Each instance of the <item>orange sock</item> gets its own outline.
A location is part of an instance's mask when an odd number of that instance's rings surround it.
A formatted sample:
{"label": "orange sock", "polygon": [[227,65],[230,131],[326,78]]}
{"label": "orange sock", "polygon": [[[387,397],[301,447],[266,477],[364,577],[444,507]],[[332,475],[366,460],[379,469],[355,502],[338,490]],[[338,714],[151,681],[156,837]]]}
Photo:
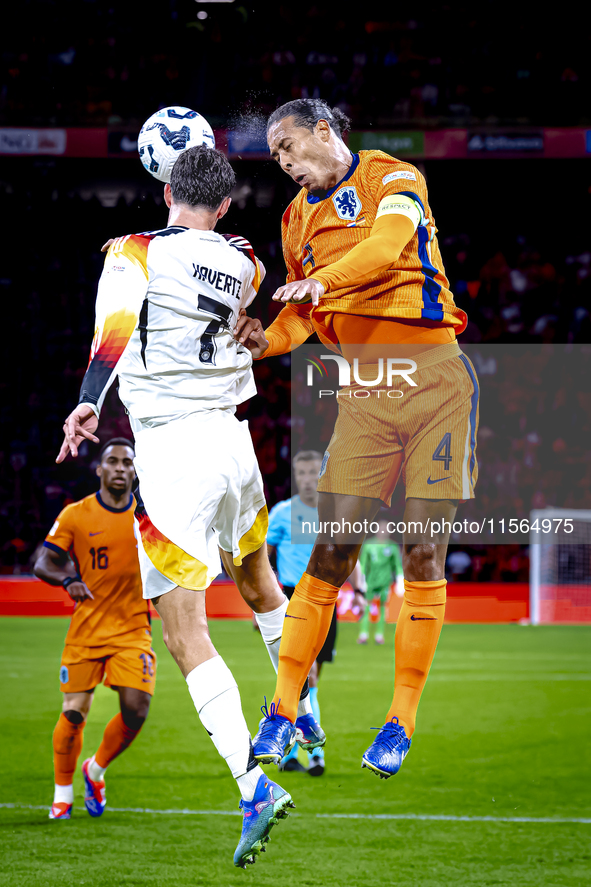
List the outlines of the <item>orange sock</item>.
{"label": "orange sock", "polygon": [[100,746],[95,755],[96,764],[101,768],[105,768],[130,745],[140,731],[140,729],[134,730],[126,726],[123,720],[121,713],[117,713],[106,726]]}
{"label": "orange sock", "polygon": [[397,622],[395,637],[395,685],[393,701],[387,716],[386,723],[395,716],[404,727],[408,737],[414,732],[417,708],[430,668],[439,638],[444,617],[446,596],[446,579],[426,582],[414,582],[404,581],[405,589],[404,599]]}
{"label": "orange sock", "polygon": [[77,762],[82,748],[85,720],[78,724],[71,723],[63,712],[54,729],[53,738],[55,784],[59,785],[68,786],[72,784]]}
{"label": "orange sock", "polygon": [[287,608],[280,645],[278,675],[275,695],[273,700],[278,708],[278,713],[295,723],[300,694],[309,671],[327,637],[339,588],[331,585],[304,572],[297,585]]}

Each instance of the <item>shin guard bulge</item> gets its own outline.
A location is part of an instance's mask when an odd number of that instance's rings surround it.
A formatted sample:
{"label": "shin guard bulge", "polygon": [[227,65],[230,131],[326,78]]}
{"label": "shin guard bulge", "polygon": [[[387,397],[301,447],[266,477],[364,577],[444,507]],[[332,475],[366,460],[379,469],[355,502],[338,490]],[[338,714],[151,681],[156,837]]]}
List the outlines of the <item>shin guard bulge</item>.
{"label": "shin guard bulge", "polygon": [[306,573],[304,573],[295,590],[287,609],[279,654],[278,678],[274,700],[278,713],[295,723],[300,694],[311,667],[322,647],[329,631],[334,606],[340,589]]}
{"label": "shin guard bulge", "polygon": [[393,701],[385,721],[390,721],[394,716],[404,726],[407,736],[411,737],[414,731],[417,708],[430,668],[439,638],[444,619],[446,595],[446,579],[433,581],[417,582],[404,581],[405,589],[404,599],[397,622],[395,637],[395,685]]}
{"label": "shin guard bulge", "polygon": [[129,728],[124,722],[121,713],[117,713],[106,726],[100,746],[95,755],[95,760],[98,766],[104,769],[131,744],[138,734],[141,728],[136,730]]}
{"label": "shin guard bulge", "polygon": [[[82,747],[85,722],[83,719],[78,723],[72,723],[64,713],[61,713],[53,733],[53,744],[55,784],[64,786],[71,785],[76,766]],[[77,711],[68,714],[79,714]]]}

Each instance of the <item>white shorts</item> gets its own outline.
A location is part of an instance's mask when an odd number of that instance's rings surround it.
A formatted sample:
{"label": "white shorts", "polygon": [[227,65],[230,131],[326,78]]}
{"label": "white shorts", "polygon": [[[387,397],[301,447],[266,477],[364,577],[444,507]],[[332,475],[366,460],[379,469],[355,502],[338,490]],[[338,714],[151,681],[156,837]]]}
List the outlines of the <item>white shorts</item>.
{"label": "white shorts", "polygon": [[234,563],[239,566],[245,556],[261,547],[266,537],[268,521],[262,479],[246,421],[239,422],[231,410],[209,410],[190,415],[154,428],[135,429],[136,466],[144,509],[140,504],[136,512],[142,544],[138,546],[144,598],[154,598],[177,587],[203,591],[222,570],[218,547],[232,554]]}

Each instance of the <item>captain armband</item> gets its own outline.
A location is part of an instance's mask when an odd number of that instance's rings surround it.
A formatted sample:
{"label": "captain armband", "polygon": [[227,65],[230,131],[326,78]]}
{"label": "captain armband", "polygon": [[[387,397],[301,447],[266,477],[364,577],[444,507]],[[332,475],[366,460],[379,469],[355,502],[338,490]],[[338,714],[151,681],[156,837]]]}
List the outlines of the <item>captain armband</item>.
{"label": "captain armband", "polygon": [[422,213],[420,208],[416,201],[405,195],[399,194],[395,194],[384,197],[379,204],[376,216],[376,220],[382,216],[387,215],[395,215],[399,214],[408,218],[413,224],[415,232],[422,220]]}

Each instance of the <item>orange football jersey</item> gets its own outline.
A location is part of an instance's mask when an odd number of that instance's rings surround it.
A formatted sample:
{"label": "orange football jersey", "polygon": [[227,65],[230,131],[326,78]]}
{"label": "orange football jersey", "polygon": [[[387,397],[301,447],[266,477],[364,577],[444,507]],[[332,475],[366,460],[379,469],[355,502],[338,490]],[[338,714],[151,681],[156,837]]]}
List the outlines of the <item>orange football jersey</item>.
{"label": "orange football jersey", "polygon": [[148,602],[143,599],[136,538],[134,532],[135,499],[131,494],[128,506],[123,510],[116,510],[106,505],[98,492],[64,508],[57,518],[44,543],[49,549],[70,555],[82,579],[92,593],[94,600],[86,599],[76,605],[66,639],[67,644],[91,647],[103,646],[123,642],[128,643],[132,634],[150,632]]}
{"label": "orange football jersey", "polygon": [[353,155],[353,162],[346,176],[321,199],[302,188],[283,215],[282,236],[285,262],[288,270],[287,282],[307,278],[342,258],[354,247],[369,236],[381,201],[387,196],[403,194],[414,200],[421,212],[421,221],[415,233],[392,266],[363,284],[330,292],[321,298],[319,307],[297,306],[300,317],[309,311],[309,317],[320,337],[335,341],[331,315],[344,313],[376,318],[423,320],[454,328],[459,334],[467,323],[466,313],[455,305],[445,272],[437,240],[437,228],[429,205],[425,178],[416,167],[379,151],[372,150]]}

